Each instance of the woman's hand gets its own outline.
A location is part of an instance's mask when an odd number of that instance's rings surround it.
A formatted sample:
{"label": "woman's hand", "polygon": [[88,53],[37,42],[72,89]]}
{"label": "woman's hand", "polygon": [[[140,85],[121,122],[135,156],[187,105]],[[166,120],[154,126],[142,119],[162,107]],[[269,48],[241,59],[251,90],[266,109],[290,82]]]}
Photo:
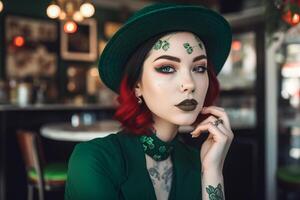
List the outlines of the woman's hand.
{"label": "woman's hand", "polygon": [[[203,114],[213,114],[203,121],[196,127],[194,131],[191,131],[192,137],[198,137],[202,131],[209,131],[209,136],[202,145],[201,150],[200,156],[202,165],[202,172],[212,171],[221,173],[223,168],[225,158],[228,151],[231,143],[234,137],[233,133],[231,129],[229,119],[226,113],[223,108],[214,106],[210,106],[208,107],[204,107],[201,112]],[[216,126],[212,123],[218,119],[223,120],[223,124],[222,122]]]}

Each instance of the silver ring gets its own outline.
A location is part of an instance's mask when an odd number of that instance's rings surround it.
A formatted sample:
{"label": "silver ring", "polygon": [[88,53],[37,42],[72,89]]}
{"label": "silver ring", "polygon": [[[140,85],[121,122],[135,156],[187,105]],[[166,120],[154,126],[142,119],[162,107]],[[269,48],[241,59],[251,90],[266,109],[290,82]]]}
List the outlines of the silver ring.
{"label": "silver ring", "polygon": [[211,123],[213,124],[212,125],[216,126],[217,128],[218,125],[223,123],[223,120],[219,118],[215,121]]}

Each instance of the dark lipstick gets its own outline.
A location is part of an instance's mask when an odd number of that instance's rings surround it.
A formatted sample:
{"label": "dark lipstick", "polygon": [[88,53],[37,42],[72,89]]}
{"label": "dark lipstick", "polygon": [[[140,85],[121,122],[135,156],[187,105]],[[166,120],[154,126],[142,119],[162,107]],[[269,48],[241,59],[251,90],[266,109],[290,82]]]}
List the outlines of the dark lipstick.
{"label": "dark lipstick", "polygon": [[190,111],[195,110],[195,109],[197,106],[198,102],[194,99],[187,99],[183,101],[176,105],[174,106],[176,106],[180,109],[184,111]]}

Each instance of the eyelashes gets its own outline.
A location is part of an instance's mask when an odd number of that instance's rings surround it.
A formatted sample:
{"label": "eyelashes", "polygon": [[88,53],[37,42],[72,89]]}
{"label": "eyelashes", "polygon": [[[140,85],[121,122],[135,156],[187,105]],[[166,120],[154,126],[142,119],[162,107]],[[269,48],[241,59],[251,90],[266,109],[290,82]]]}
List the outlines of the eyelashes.
{"label": "eyelashes", "polygon": [[171,73],[175,72],[175,69],[169,65],[165,65],[160,67],[155,68],[156,71],[162,73]]}
{"label": "eyelashes", "polygon": [[[176,72],[175,68],[173,66],[169,65],[165,65],[155,68],[156,71],[160,73],[163,73],[168,74]],[[194,66],[193,71],[195,71],[197,73],[205,73],[207,71],[207,67],[199,65],[195,67]]]}

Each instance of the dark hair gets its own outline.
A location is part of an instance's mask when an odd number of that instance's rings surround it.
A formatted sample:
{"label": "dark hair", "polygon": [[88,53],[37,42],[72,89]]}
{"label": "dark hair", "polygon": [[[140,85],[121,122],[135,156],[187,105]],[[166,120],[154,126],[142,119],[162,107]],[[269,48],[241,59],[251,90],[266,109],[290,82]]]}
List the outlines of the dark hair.
{"label": "dark hair", "polygon": [[[124,129],[131,133],[139,135],[142,134],[151,134],[150,130],[152,129],[153,122],[152,113],[146,105],[145,103],[139,104],[137,103],[137,99],[135,95],[135,88],[136,84],[141,78],[143,70],[143,65],[144,61],[148,56],[151,49],[154,45],[160,38],[169,33],[162,33],[151,38],[137,48],[136,50],[129,59],[125,67],[124,74],[123,78],[120,84],[119,91],[119,95],[117,99],[119,103],[119,105],[114,115],[114,118],[121,122]],[[208,89],[204,103],[204,106],[209,106],[213,103],[217,96],[219,92],[219,83],[216,77],[213,66],[208,62],[208,68],[209,84]],[[200,114],[192,125],[194,126],[200,122],[208,116]]]}

